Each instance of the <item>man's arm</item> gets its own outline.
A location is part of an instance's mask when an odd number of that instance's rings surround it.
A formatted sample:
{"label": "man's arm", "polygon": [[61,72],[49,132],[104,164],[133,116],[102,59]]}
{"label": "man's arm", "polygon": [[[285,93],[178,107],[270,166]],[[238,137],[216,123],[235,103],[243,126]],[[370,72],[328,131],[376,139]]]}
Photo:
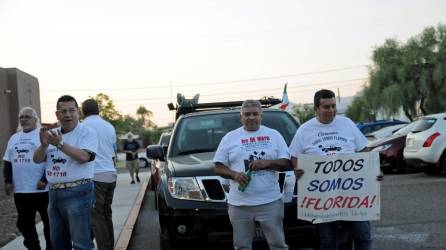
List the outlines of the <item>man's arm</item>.
{"label": "man's arm", "polygon": [[45,161],[46,159],[46,151],[49,145],[45,146],[41,144],[34,153],[33,156],[33,161],[36,163],[41,163]]}
{"label": "man's arm", "polygon": [[249,180],[249,178],[245,173],[241,172],[237,172],[232,170],[227,166],[222,163],[218,162],[216,163],[215,164],[215,173],[220,176],[227,179],[231,179],[234,180],[243,185],[247,184]]}
{"label": "man's arm", "polygon": [[39,135],[41,144],[34,153],[33,156],[33,161],[37,163],[41,163],[45,161],[46,159],[46,151],[49,145],[49,138],[48,129],[45,127],[41,127]]}
{"label": "man's arm", "polygon": [[292,156],[291,159],[291,165],[295,173],[295,175],[298,179],[299,178],[304,174],[304,170],[303,169],[299,169],[298,166],[298,161],[297,157]]}
{"label": "man's arm", "polygon": [[12,170],[12,166],[11,162],[5,160],[3,161],[4,165],[3,173],[4,179],[4,183],[12,183],[12,177],[13,173]]}
{"label": "man's arm", "polygon": [[5,193],[6,195],[10,195],[11,194],[13,190],[12,183],[12,177],[13,173],[12,170],[12,166],[11,162],[7,161],[4,161],[4,167],[3,172],[5,187]]}
{"label": "man's arm", "polygon": [[48,182],[46,178],[46,175],[45,170],[41,178],[37,183],[37,185],[36,185],[38,190],[44,190]]}
{"label": "man's arm", "polygon": [[279,171],[286,171],[293,170],[289,159],[277,159],[275,160],[255,160],[251,162],[250,167],[253,171],[265,169]]}
{"label": "man's arm", "polygon": [[90,161],[94,160],[94,158],[95,154],[92,152],[87,151],[87,150],[76,148],[66,143],[63,143],[63,145],[60,149],[60,150],[71,158],[81,163],[86,163]]}

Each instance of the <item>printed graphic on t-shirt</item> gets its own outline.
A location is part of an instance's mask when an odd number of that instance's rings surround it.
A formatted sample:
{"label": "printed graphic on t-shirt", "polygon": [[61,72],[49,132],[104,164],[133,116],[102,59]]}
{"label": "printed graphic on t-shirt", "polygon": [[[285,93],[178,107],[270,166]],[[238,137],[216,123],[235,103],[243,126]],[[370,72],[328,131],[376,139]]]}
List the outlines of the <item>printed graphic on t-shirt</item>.
{"label": "printed graphic on t-shirt", "polygon": [[245,151],[246,152],[251,152],[249,151],[264,149],[269,148],[273,145],[269,136],[251,136],[253,137],[243,138],[241,140],[241,149]]}
{"label": "printed graphic on t-shirt", "polygon": [[266,153],[263,151],[254,151],[249,155],[249,159],[245,160],[244,159],[245,167],[245,171],[247,171],[249,167],[249,165],[252,161],[257,160],[265,160]]}
{"label": "printed graphic on t-shirt", "polygon": [[318,132],[315,140],[311,142],[313,146],[317,146],[325,155],[333,155],[337,153],[338,152],[342,151],[342,145],[348,141],[345,137],[344,137],[338,134],[340,133],[336,131],[332,132]]}
{"label": "printed graphic on t-shirt", "polygon": [[14,148],[15,154],[12,155],[13,159],[12,160],[13,163],[20,164],[27,164],[32,163],[32,160],[33,154],[31,153],[30,152],[37,147],[30,139],[23,139],[21,138],[18,142],[14,144]]}
{"label": "printed graphic on t-shirt", "polygon": [[50,165],[47,169],[47,176],[51,177],[66,177],[68,173],[64,170],[65,168],[65,164],[69,161],[65,158],[61,157],[61,154],[60,154],[58,149],[53,149],[49,151],[50,161]]}
{"label": "printed graphic on t-shirt", "polygon": [[[272,143],[270,137],[266,135],[261,135],[259,136],[254,136],[247,138],[245,138],[241,139],[241,149],[244,151],[249,153],[249,156],[247,160],[245,160],[245,171],[247,171],[249,167],[249,163],[252,161],[257,160],[266,160],[267,153],[264,151],[272,147]],[[260,171],[256,171],[252,174],[258,175],[260,175],[264,174],[265,170],[258,170]]]}
{"label": "printed graphic on t-shirt", "polygon": [[17,153],[13,160],[13,163],[31,163],[31,158],[28,154],[30,150],[29,149],[21,148],[20,148],[16,146],[14,149],[16,152]]}

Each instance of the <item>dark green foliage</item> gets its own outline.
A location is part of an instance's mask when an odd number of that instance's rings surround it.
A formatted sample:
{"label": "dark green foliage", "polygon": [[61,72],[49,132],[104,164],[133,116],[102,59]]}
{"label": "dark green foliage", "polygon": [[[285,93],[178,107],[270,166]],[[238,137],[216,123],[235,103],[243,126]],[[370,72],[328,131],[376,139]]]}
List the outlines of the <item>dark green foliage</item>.
{"label": "dark green foliage", "polygon": [[294,107],[292,111],[292,115],[298,120],[300,124],[302,124],[307,121],[314,117],[314,109],[312,105],[298,105]]}
{"label": "dark green foliage", "polygon": [[100,116],[111,123],[115,128],[117,134],[124,134],[128,132],[139,135],[142,141],[143,146],[156,143],[162,131],[161,131],[151,119],[153,115],[152,111],[148,110],[143,106],[139,106],[136,112],[138,118],[135,118],[129,115],[122,115],[115,107],[113,102],[108,95],[102,93],[98,93],[95,97],[89,97],[95,99],[98,103],[100,111]]}
{"label": "dark green foliage", "polygon": [[357,97],[347,111],[347,115],[354,120],[361,121],[367,120],[367,114],[375,113],[379,111],[383,112],[389,116],[397,114],[401,107],[405,114],[410,120],[414,120],[418,115],[424,115],[446,111],[446,25],[439,24],[437,27],[428,27],[420,34],[410,39],[404,45],[393,39],[386,40],[382,46],[375,49],[372,57],[373,61],[373,65],[369,72],[370,76],[370,85],[365,89],[361,96]]}

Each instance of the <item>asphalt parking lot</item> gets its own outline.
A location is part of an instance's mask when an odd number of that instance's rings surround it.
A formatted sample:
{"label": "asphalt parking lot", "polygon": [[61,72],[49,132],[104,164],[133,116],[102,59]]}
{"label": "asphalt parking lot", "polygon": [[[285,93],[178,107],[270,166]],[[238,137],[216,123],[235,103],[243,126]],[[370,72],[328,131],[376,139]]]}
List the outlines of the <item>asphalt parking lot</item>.
{"label": "asphalt parking lot", "polygon": [[[432,176],[421,173],[404,174],[386,175],[381,188],[381,220],[372,222],[373,228],[373,249],[386,250],[446,249],[446,213],[444,208],[446,207],[446,177],[442,176]],[[153,192],[148,191],[134,231],[130,245],[128,249],[133,250],[146,249],[150,244],[150,249],[159,250],[159,232],[157,212],[153,204]],[[230,246],[217,246],[212,249],[230,249]],[[262,249],[265,247],[260,245],[253,249]]]}

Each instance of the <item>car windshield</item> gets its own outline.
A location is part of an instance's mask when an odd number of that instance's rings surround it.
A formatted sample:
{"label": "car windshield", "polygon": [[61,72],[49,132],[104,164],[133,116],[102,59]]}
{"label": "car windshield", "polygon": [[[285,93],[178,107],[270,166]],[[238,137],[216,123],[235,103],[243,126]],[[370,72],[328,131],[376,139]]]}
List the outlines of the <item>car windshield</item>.
{"label": "car windshield", "polygon": [[419,121],[415,121],[411,123],[404,127],[403,127],[395,132],[394,131],[394,135],[407,135],[412,129],[416,124]]}
{"label": "car windshield", "polygon": [[[232,113],[216,113],[199,116],[192,116],[180,120],[175,129],[176,133],[173,139],[170,151],[171,156],[185,155],[194,153],[209,152],[215,152],[224,135],[229,132],[242,126],[240,120],[240,116],[238,112],[234,112]],[[288,113],[282,112],[270,112],[264,111],[262,115],[262,124],[268,127],[278,130],[282,135],[289,146],[298,126],[297,122]]]}
{"label": "car windshield", "polygon": [[368,137],[373,137],[377,139],[387,137],[391,135],[403,127],[407,126],[407,124],[397,124],[399,125],[394,125],[382,128],[367,135],[365,136]]}
{"label": "car windshield", "polygon": [[416,133],[424,131],[430,128],[434,125],[437,120],[436,118],[428,117],[418,120],[420,121],[415,125],[411,131],[412,133]]}

